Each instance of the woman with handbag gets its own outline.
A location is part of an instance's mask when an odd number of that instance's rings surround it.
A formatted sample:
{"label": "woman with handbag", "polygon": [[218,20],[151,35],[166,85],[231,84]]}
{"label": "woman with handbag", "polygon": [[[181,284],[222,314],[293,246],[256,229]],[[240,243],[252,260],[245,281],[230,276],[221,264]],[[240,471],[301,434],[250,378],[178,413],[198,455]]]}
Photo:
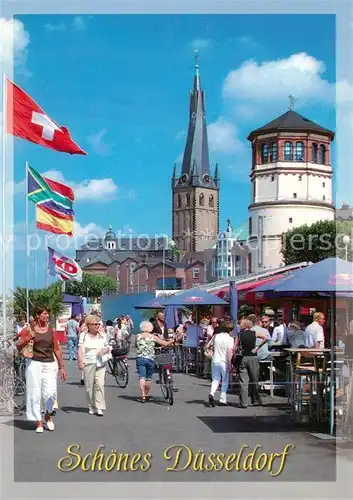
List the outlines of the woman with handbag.
{"label": "woman with handbag", "polygon": [[212,381],[210,394],[208,399],[211,406],[214,407],[215,403],[214,397],[220,383],[222,381],[220,400],[220,406],[227,406],[227,394],[229,382],[229,375],[232,369],[232,360],[234,352],[234,340],[231,335],[234,329],[234,323],[230,321],[223,324],[222,326],[215,329],[214,335],[205,348],[205,356],[212,357],[211,365]]}
{"label": "woman with handbag", "polygon": [[80,370],[83,370],[84,383],[86,391],[88,403],[88,412],[91,416],[96,412],[98,416],[103,416],[103,412],[106,408],[104,389],[106,366],[107,362],[111,355],[110,352],[111,350],[106,333],[100,329],[100,323],[99,318],[95,315],[90,315],[86,317],[85,324],[88,329],[80,334],[78,348],[78,365]]}
{"label": "woman with handbag", "polygon": [[43,400],[45,412],[45,423],[48,430],[53,431],[55,427],[52,418],[53,411],[57,395],[57,378],[58,368],[62,380],[65,381],[67,377],[63,362],[62,355],[56,333],[49,324],[49,313],[47,309],[43,307],[38,307],[35,312],[35,319],[32,325],[21,331],[17,348],[20,354],[26,358],[26,381],[27,401],[26,406],[27,420],[36,422],[36,433],[43,433],[43,425],[41,413],[41,403]]}

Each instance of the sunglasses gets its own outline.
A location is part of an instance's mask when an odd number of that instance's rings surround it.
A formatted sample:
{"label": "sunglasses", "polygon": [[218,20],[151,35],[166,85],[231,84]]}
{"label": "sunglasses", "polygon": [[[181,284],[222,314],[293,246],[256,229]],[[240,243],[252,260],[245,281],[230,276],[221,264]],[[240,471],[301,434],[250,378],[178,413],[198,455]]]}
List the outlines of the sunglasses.
{"label": "sunglasses", "polygon": [[90,326],[98,326],[101,324],[99,323],[89,323]]}

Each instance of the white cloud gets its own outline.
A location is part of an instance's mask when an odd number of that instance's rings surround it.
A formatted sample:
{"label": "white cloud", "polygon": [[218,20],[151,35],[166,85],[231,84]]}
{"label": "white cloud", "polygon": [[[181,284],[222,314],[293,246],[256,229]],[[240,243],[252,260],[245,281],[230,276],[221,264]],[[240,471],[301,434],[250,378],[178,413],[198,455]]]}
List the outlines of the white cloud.
{"label": "white cloud", "polygon": [[0,61],[4,72],[11,74],[13,66],[21,66],[28,76],[29,72],[25,68],[28,46],[30,42],[30,38],[29,33],[25,30],[24,25],[21,21],[14,19],[7,20],[7,19],[0,17]]}
{"label": "white cloud", "polygon": [[180,130],[176,135],[175,138],[177,140],[179,140],[185,137],[186,132],[185,129]]}
{"label": "white cloud", "polygon": [[73,29],[76,31],[82,31],[85,29],[86,25],[86,24],[82,16],[75,16],[73,22]]}
{"label": "white cloud", "polygon": [[110,149],[108,145],[104,142],[104,139],[107,133],[107,129],[102,129],[102,130],[96,133],[92,134],[88,137],[88,141],[90,144],[92,148],[95,153],[101,156],[108,156],[110,153]]}
{"label": "white cloud", "polygon": [[208,48],[212,43],[212,40],[208,39],[200,38],[195,38],[191,43],[193,49],[196,50],[200,50]]}
{"label": "white cloud", "polygon": [[208,125],[208,137],[209,147],[211,152],[217,152],[227,154],[237,153],[243,150],[244,146],[238,136],[238,131],[236,127],[232,122],[221,116],[216,120],[216,121]]}
{"label": "white cloud", "polygon": [[100,237],[104,236],[107,231],[107,229],[105,229],[95,223],[92,222],[85,225],[81,225],[79,222],[75,222],[74,225],[74,237],[77,238],[83,237],[87,239],[90,237],[94,238],[95,237]]}
{"label": "white cloud", "polygon": [[230,72],[224,81],[223,92],[224,97],[238,101],[243,105],[248,103],[253,106],[271,106],[274,101],[281,104],[288,103],[288,96],[291,94],[298,98],[297,107],[305,105],[307,101],[314,102],[328,101],[332,103],[334,95],[334,86],[322,77],[326,69],[324,63],[303,52],[294,54],[287,58],[259,63],[253,60],[246,61],[237,69]]}
{"label": "white cloud", "polygon": [[62,32],[66,30],[66,27],[64,23],[52,24],[53,23],[48,23],[44,25],[45,30],[51,32]]}

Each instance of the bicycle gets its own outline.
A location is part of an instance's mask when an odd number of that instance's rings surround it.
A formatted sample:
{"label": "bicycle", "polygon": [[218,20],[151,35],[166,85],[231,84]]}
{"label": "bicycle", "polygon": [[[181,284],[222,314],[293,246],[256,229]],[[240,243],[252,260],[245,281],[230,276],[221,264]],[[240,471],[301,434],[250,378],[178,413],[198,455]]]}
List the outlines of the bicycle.
{"label": "bicycle", "polygon": [[107,372],[114,377],[117,384],[119,388],[124,388],[128,385],[129,377],[129,367],[127,359],[127,355],[129,351],[129,345],[118,346],[117,342],[111,339],[110,344],[112,347],[112,358],[108,360],[107,367]]}
{"label": "bicycle", "polygon": [[172,375],[173,358],[172,355],[165,352],[161,352],[161,354],[157,354],[155,357],[156,366],[158,367],[159,378],[156,382],[161,388],[162,394],[165,400],[167,400],[171,407],[174,403],[174,385]]}
{"label": "bicycle", "polygon": [[9,341],[1,342],[0,349],[0,403],[6,406],[8,411],[16,413],[21,413],[25,408],[26,404],[26,384],[24,378],[16,373],[14,363],[14,345]]}

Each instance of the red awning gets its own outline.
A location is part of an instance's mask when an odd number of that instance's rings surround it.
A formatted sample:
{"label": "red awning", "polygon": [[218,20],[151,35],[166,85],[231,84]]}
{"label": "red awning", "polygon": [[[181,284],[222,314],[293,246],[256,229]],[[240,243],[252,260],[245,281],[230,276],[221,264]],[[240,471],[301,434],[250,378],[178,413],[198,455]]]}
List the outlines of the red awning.
{"label": "red awning", "polygon": [[[261,286],[272,281],[278,280],[279,279],[285,276],[284,274],[279,274],[270,277],[259,280],[254,281],[241,284],[237,286],[237,291],[240,292],[245,292],[252,291]],[[227,286],[218,291],[210,292],[215,294],[219,297],[222,298],[226,296],[229,292],[229,285],[227,285]]]}

